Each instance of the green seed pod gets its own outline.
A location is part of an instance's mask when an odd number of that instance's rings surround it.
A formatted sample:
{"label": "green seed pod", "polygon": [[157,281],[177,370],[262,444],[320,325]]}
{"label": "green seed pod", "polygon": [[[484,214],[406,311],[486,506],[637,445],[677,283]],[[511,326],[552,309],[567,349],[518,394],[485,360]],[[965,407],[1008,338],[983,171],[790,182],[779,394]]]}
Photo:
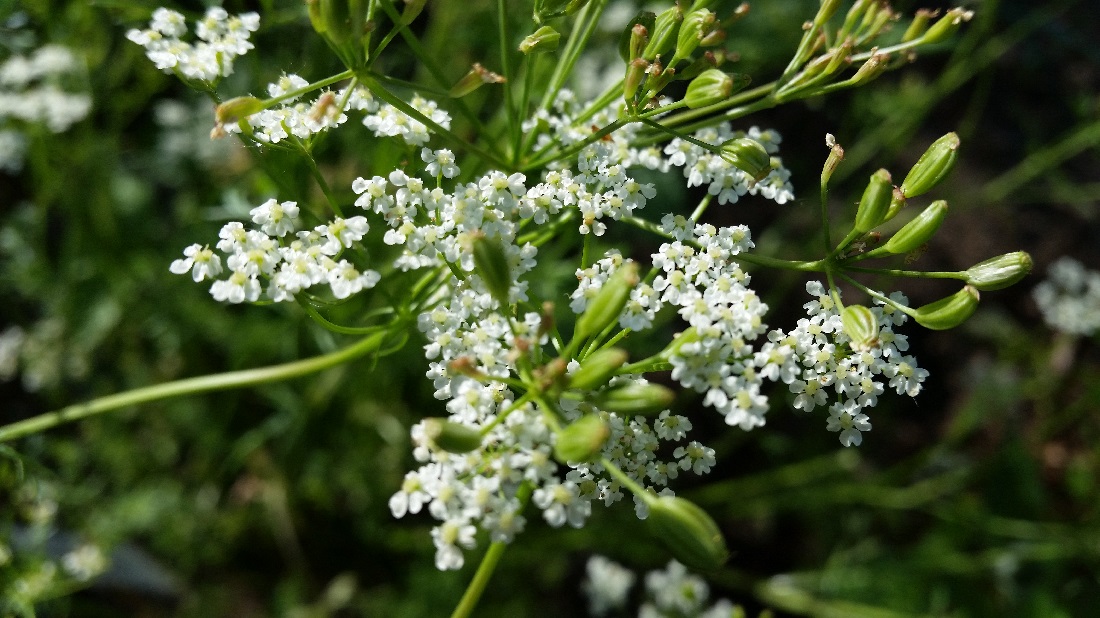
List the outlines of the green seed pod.
{"label": "green seed pod", "polygon": [[724,101],[731,94],[734,84],[733,78],[719,69],[710,69],[704,71],[689,83],[684,99],[689,109],[696,109]]}
{"label": "green seed pod", "polygon": [[659,355],[666,360],[672,356],[679,354],[682,347],[687,344],[697,342],[701,340],[701,336],[697,329],[693,326],[678,334],[673,339]]}
{"label": "green seed pod", "polygon": [[975,287],[968,285],[953,295],[912,310],[909,314],[921,325],[932,330],[945,330],[956,327],[971,316],[977,308],[980,298],[980,293]]}
{"label": "green seed pod", "polygon": [[953,132],[945,135],[935,141],[912,168],[901,185],[901,191],[906,198],[911,198],[927,192],[944,179],[954,166],[957,159],[957,150],[961,142],[957,135]]}
{"label": "green seed pod", "polygon": [[423,422],[425,436],[438,447],[445,451],[458,454],[470,452],[480,447],[482,441],[482,437],[479,431],[471,427],[439,418],[426,418]]}
{"label": "green seed pod", "polygon": [[722,566],[728,558],[729,554],[723,537],[716,523],[703,509],[691,502],[682,498],[669,496],[661,496],[647,501],[650,512],[647,521],[651,533],[664,544],[671,555],[686,566],[703,571],[712,571]]}
{"label": "green seed pod", "polygon": [[715,14],[707,9],[700,9],[691,12],[684,16],[683,21],[679,29],[674,57],[678,59],[688,59],[696,49],[715,21]]}
{"label": "green seed pod", "polygon": [[611,432],[607,423],[597,414],[589,414],[575,421],[560,431],[557,435],[554,450],[555,458],[561,463],[590,461],[598,457]]}
{"label": "green seed pod", "polygon": [[861,86],[877,78],[887,70],[887,62],[890,57],[886,54],[873,54],[857,71],[848,81],[851,86]]}
{"label": "green seed pod", "polygon": [[682,10],[677,4],[657,15],[651,34],[649,42],[645,48],[643,55],[647,60],[652,60],[668,51],[672,46],[681,22],[685,19]]}
{"label": "green seed pod", "polygon": [[550,26],[542,26],[533,33],[525,38],[520,44],[518,50],[526,55],[533,53],[546,53],[555,51],[558,48],[561,36],[559,32]]}
{"label": "green seed pod", "polygon": [[500,75],[486,69],[479,63],[474,63],[468,73],[461,78],[451,89],[448,94],[453,98],[460,98],[469,94],[486,84],[497,83],[502,83],[506,80]]}
{"label": "green seed pod", "polygon": [[771,157],[760,143],[750,138],[737,138],[724,143],[721,148],[721,158],[727,162],[750,175],[754,180],[759,181],[766,177],[771,170]]}
{"label": "green seed pod", "polygon": [[856,216],[854,230],[861,234],[865,234],[884,222],[889,208],[893,193],[893,186],[891,182],[891,177],[888,171],[884,169],[880,169],[872,175],[858,206]]}
{"label": "green seed pod", "polygon": [[948,209],[947,201],[939,200],[934,202],[923,211],[894,234],[884,245],[870,253],[872,258],[884,255],[895,255],[904,254],[917,249],[927,242],[936,232],[946,216]]}
{"label": "green seed pod", "polygon": [[916,12],[912,21],[906,30],[902,38],[902,42],[908,42],[922,37],[928,29],[931,17],[934,17],[934,12],[927,9],[918,9]]}
{"label": "green seed pod", "polygon": [[924,34],[921,41],[922,44],[928,44],[937,43],[944,40],[957,32],[961,27],[962,22],[970,20],[973,16],[973,12],[959,8],[953,8],[946,13],[943,17],[935,22]]}
{"label": "green seed pod", "polygon": [[401,14],[399,22],[402,25],[407,25],[412,23],[424,9],[427,0],[405,0],[405,6]]}
{"label": "green seed pod", "polygon": [[607,348],[592,353],[581,363],[579,367],[569,378],[568,387],[573,389],[590,390],[602,387],[614,376],[616,371],[625,364],[628,358],[628,353],[620,348]]}
{"label": "green seed pod", "polygon": [[248,96],[242,96],[231,99],[218,105],[215,111],[215,117],[217,122],[223,124],[235,123],[244,118],[265,109],[264,103],[260,100],[254,97]]}
{"label": "green seed pod", "polygon": [[874,314],[868,307],[860,305],[847,305],[841,313],[841,318],[844,331],[852,340],[852,348],[858,350],[865,350],[873,347],[878,340],[879,332],[879,324]]}
{"label": "green seed pod", "polygon": [[899,187],[894,186],[892,193],[892,196],[890,204],[886,214],[885,221],[890,221],[906,206],[906,200]]}
{"label": "green seed pod", "polygon": [[591,401],[601,409],[623,415],[649,415],[658,413],[668,408],[675,399],[675,393],[670,389],[658,384],[629,383],[621,386],[617,386],[597,394]]}
{"label": "green seed pod", "polygon": [[637,262],[627,262],[612,274],[594,298],[589,302],[585,310],[577,320],[574,336],[581,339],[586,339],[601,332],[606,327],[617,321],[629,298],[630,293],[639,281]]}
{"label": "green seed pod", "polygon": [[628,64],[626,73],[623,83],[623,88],[624,100],[631,105],[640,86],[646,78],[649,63],[645,60],[641,58],[636,58]]}
{"label": "green seed pod", "polygon": [[821,0],[821,5],[814,19],[813,24],[819,27],[825,26],[838,9],[840,5],[840,0]]}
{"label": "green seed pod", "polygon": [[473,256],[475,266],[491,295],[503,306],[507,306],[510,301],[510,292],[512,280],[509,264],[499,237],[490,238],[481,233],[473,239]]}
{"label": "green seed pod", "polygon": [[1031,271],[1033,264],[1031,256],[1027,252],[1017,251],[986,260],[966,270],[967,283],[982,291],[989,291],[1002,289],[1013,285],[1021,280]]}

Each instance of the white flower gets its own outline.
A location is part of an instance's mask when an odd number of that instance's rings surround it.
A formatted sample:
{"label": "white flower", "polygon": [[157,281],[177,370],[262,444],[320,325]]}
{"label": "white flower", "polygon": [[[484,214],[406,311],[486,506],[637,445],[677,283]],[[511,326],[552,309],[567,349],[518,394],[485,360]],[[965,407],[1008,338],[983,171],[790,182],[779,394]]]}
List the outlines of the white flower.
{"label": "white flower", "polygon": [[583,590],[588,598],[590,613],[597,616],[603,616],[611,610],[619,610],[623,609],[627,600],[627,596],[636,579],[634,573],[618,564],[602,556],[595,555],[590,557],[586,565],[586,577],[582,585]]}
{"label": "white flower", "polygon": [[185,258],[173,261],[170,266],[170,271],[175,274],[184,274],[190,271],[195,282],[200,282],[208,278],[213,278],[222,272],[221,259],[209,249],[198,244],[194,244],[184,249]]}

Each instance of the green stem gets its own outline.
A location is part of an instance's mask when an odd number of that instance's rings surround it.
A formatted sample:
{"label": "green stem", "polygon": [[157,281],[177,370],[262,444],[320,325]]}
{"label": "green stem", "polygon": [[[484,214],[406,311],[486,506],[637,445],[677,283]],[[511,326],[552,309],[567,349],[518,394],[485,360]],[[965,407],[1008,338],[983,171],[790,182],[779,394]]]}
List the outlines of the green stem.
{"label": "green stem", "polygon": [[[501,541],[496,541],[491,544],[458,605],[452,614],[450,618],[467,618],[472,615],[480,598],[492,575],[500,561],[508,543]],[[528,482],[524,482],[516,493],[521,505],[521,509],[526,505],[533,491],[532,485]]]}
{"label": "green stem", "polygon": [[388,331],[376,333],[346,348],[332,353],[273,366],[222,373],[179,380],[106,396],[88,402],[72,405],[0,427],[0,442],[16,439],[70,422],[118,409],[167,398],[236,388],[289,379],[313,373],[339,365],[378,349],[388,336]]}
{"label": "green stem", "polygon": [[311,153],[299,142],[298,144],[301,148],[312,174],[326,198],[331,208],[337,216],[343,217],[342,211],[327,182],[321,173]]}
{"label": "green stem", "polygon": [[545,110],[550,107],[574,67],[576,62],[588,41],[594,33],[600,17],[607,4],[607,0],[594,0],[585,6],[576,22],[564,49],[561,54],[550,81],[550,86],[546,91],[539,108]]}
{"label": "green stem", "polygon": [[[512,75],[509,60],[509,35],[507,27],[507,0],[497,0],[497,16],[500,60],[501,64],[501,73],[505,80],[502,85],[504,89],[504,103],[508,134],[511,138],[504,143],[518,143],[520,135],[520,124],[519,113],[515,106],[512,85]],[[512,157],[512,161],[518,161],[519,153],[517,148]]]}
{"label": "green stem", "polygon": [[526,171],[540,168],[551,162],[558,160],[567,160],[578,153],[589,145],[629,123],[630,119],[618,119],[593,133],[583,140],[574,144],[562,151],[556,154],[547,157],[543,157],[522,167],[521,170]]}
{"label": "green stem", "polygon": [[319,311],[306,300],[299,300],[299,304],[304,308],[309,316],[316,322],[326,329],[336,333],[354,335],[367,335],[377,332],[386,328],[385,326],[377,325],[358,327],[343,326],[334,323],[325,318]]}
{"label": "green stem", "polygon": [[919,271],[895,269],[884,269],[848,266],[844,266],[845,271],[887,275],[895,277],[951,279],[966,280],[967,276],[965,271]]}
{"label": "green stem", "polygon": [[648,503],[654,499],[652,495],[628,476],[616,465],[611,460],[606,457],[601,457],[600,462],[611,476],[621,483],[621,485],[643,500]]}
{"label": "green stem", "polygon": [[304,94],[333,84],[340,81],[354,77],[354,71],[348,70],[288,92],[278,96],[262,101],[265,110],[284,101],[296,98]]}

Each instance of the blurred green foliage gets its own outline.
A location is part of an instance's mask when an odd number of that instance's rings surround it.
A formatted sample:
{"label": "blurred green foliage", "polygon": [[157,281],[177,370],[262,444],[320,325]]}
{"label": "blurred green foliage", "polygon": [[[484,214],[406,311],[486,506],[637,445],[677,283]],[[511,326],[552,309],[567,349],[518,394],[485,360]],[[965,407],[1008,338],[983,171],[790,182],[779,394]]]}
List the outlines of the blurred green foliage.
{"label": "blurred green foliage", "polygon": [[[708,510],[721,525],[736,555],[711,581],[715,595],[781,615],[864,616],[954,615],[1089,616],[1100,593],[1100,494],[1100,351],[1095,340],[1056,335],[1045,328],[1023,288],[987,295],[977,318],[952,333],[911,333],[911,346],[933,375],[915,406],[886,400],[862,449],[841,451],[834,437],[789,410],[773,410],[767,428],[747,434],[728,430],[715,415],[696,415],[720,463],[706,485],[677,488]],[[317,616],[436,616],[450,612],[477,565],[444,574],[433,568],[426,518],[392,521],[386,504],[411,462],[406,427],[438,411],[415,334],[402,352],[375,363],[363,361],[277,386],[156,402],[27,438],[0,449],[0,541],[15,549],[9,562],[0,561],[0,590],[42,566],[45,545],[32,539],[43,509],[57,508],[48,526],[109,548],[135,548],[156,560],[166,577],[154,591],[132,574],[68,589],[38,608],[42,615]],[[298,307],[224,307],[210,300],[206,290],[166,270],[181,249],[269,196],[317,203],[315,185],[272,154],[252,154],[236,144],[204,142],[213,105],[154,68],[123,33],[146,22],[155,2],[60,2],[0,1],[1,58],[51,41],[71,47],[86,61],[92,116],[65,133],[34,132],[22,174],[0,176],[0,324],[22,326],[33,346],[15,378],[0,384],[0,419],[5,423],[81,400],[181,377],[287,361],[337,349],[340,339],[314,325]],[[782,131],[797,187],[809,196],[825,153],[820,136],[830,131],[844,142],[848,158],[838,173],[860,177],[872,163],[904,170],[933,138],[956,128],[964,143],[959,167],[944,192],[953,202],[951,229],[921,259],[925,269],[964,267],[996,253],[1025,248],[1037,256],[1037,272],[1062,253],[1098,266],[1100,62],[1092,38],[1100,9],[1089,0],[1037,3],[985,0],[955,44],[865,89],[768,112],[751,122]],[[549,530],[536,517],[506,555],[480,607],[485,617],[582,614],[579,584],[586,556],[600,552],[641,571],[667,560],[628,507],[597,512],[584,530]],[[319,76],[337,67],[310,29],[300,2],[268,0],[226,7],[264,10],[256,48],[219,89],[225,97],[252,91],[286,71]],[[460,76],[472,61],[495,59],[493,2],[432,2],[415,28],[445,75]],[[759,2],[730,35],[743,71],[766,76],[780,71],[814,2]],[[330,185],[347,194],[351,179],[392,170],[408,153],[394,146],[362,148],[363,132],[335,131],[318,155]],[[731,209],[720,217],[769,228],[757,243],[765,249],[813,228],[817,209],[810,198],[776,213]],[[779,324],[802,304],[797,278],[778,276],[762,286]],[[412,81],[426,75],[397,45],[386,71]],[[171,101],[187,119],[177,128],[157,119]],[[938,291],[920,286],[910,296],[930,301]]]}

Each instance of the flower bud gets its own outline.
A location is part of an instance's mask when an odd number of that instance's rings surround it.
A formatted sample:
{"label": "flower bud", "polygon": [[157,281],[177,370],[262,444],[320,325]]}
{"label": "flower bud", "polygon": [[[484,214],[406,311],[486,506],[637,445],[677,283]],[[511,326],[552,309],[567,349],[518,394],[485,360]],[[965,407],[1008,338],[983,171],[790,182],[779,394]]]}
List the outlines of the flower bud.
{"label": "flower bud", "polygon": [[844,331],[852,340],[852,349],[861,351],[869,349],[875,346],[878,340],[879,332],[879,324],[874,314],[868,307],[860,305],[847,305],[841,313],[841,318]]}
{"label": "flower bud", "polygon": [[507,306],[510,301],[510,293],[512,278],[507,256],[498,237],[488,237],[483,234],[479,234],[474,237],[472,245],[474,262],[477,272],[481,277],[491,295],[503,306]]}
{"label": "flower bud", "polygon": [[627,262],[611,275],[597,294],[588,304],[585,310],[577,320],[574,336],[580,339],[585,339],[599,333],[618,319],[629,298],[630,293],[639,282],[638,265],[634,262]]}
{"label": "flower bud", "polygon": [[558,48],[561,34],[551,26],[542,26],[533,33],[525,38],[519,45],[519,51],[525,54],[553,52]]}
{"label": "flower bud", "polygon": [[989,291],[1002,289],[1013,285],[1021,280],[1031,271],[1033,264],[1031,256],[1027,252],[1017,251],[986,260],[966,270],[967,283],[982,291]]}
{"label": "flower bud", "polygon": [[959,325],[973,314],[979,303],[980,293],[974,286],[967,285],[955,294],[907,312],[921,325],[932,330],[946,330]]}
{"label": "flower bud", "polygon": [[685,15],[679,30],[674,58],[687,60],[700,44],[701,40],[707,35],[715,20],[715,14],[707,9],[698,9]]}
{"label": "flower bud", "polygon": [[960,29],[962,22],[970,20],[973,16],[973,12],[959,8],[953,8],[946,13],[943,17],[935,22],[924,34],[921,41],[924,44],[931,44],[940,42],[951,36]]}
{"label": "flower bud", "polygon": [[938,200],[927,207],[919,214],[900,229],[883,245],[870,253],[871,257],[878,257],[886,255],[897,255],[911,252],[919,248],[931,239],[942,223],[948,211],[948,205],[946,201]]}
{"label": "flower bud", "polygon": [[425,436],[439,448],[445,451],[458,454],[470,452],[480,447],[482,441],[482,437],[479,431],[471,427],[439,418],[426,418],[423,422]]}
{"label": "flower bud", "polygon": [[943,180],[953,167],[957,159],[957,150],[961,142],[957,135],[953,132],[945,135],[934,142],[911,169],[901,186],[902,192],[906,198],[911,198],[927,192]]}
{"label": "flower bud", "polygon": [[670,389],[662,385],[650,383],[644,384],[633,382],[621,386],[617,386],[597,394],[591,401],[601,409],[623,415],[650,415],[658,413],[668,408],[675,399],[675,393]]}
{"label": "flower bud", "polygon": [[689,83],[684,99],[689,109],[696,109],[721,102],[728,98],[733,90],[734,84],[733,78],[719,69],[710,69],[703,72]]}
{"label": "flower bud", "polygon": [[595,352],[591,354],[581,362],[579,368],[570,376],[568,386],[573,389],[590,390],[599,388],[606,384],[615,374],[617,370],[625,364],[628,358],[628,353],[620,348],[607,348]]}
{"label": "flower bud", "polygon": [[826,134],[826,146],[831,150],[822,170],[821,180],[823,185],[827,185],[836,169],[843,160],[844,156],[844,150],[840,144],[836,142],[835,137],[831,134]]}
{"label": "flower bud", "polygon": [[872,175],[857,208],[854,229],[861,234],[867,233],[885,221],[893,193],[893,186],[891,182],[891,177],[888,171],[884,169],[880,169]]}
{"label": "flower bud", "polygon": [[260,100],[254,97],[248,96],[244,96],[234,98],[224,102],[217,106],[215,113],[216,121],[221,124],[226,124],[235,123],[244,118],[265,109],[264,103]]}
{"label": "flower bud", "polygon": [[492,83],[502,83],[506,81],[504,77],[486,69],[479,63],[474,63],[469,72],[454,85],[449,92],[449,96],[453,98],[461,98],[481,87],[482,85]]}
{"label": "flower bud", "polygon": [[738,138],[725,142],[721,148],[721,156],[723,160],[746,173],[755,180],[759,181],[766,177],[771,170],[771,157],[760,143],[750,138]]}
{"label": "flower bud", "polygon": [[573,462],[586,462],[597,458],[610,435],[610,428],[599,414],[589,414],[575,421],[557,433],[554,449],[555,458],[562,463]]}
{"label": "flower bud", "polygon": [[654,27],[651,31],[651,36],[649,42],[645,48],[643,55],[647,60],[653,60],[659,55],[663,54],[671,48],[679,27],[684,18],[682,10],[677,4],[657,15]]}
{"label": "flower bud", "polygon": [[680,497],[660,496],[646,501],[649,508],[648,525],[652,534],[663,543],[671,555],[685,566],[702,571],[712,571],[722,566],[728,558],[729,554],[723,537],[716,523],[703,509],[691,502]]}
{"label": "flower bud", "polygon": [[918,9],[915,14],[912,21],[903,35],[902,42],[908,42],[922,37],[928,29],[931,18],[935,16],[938,12],[927,9]]}

